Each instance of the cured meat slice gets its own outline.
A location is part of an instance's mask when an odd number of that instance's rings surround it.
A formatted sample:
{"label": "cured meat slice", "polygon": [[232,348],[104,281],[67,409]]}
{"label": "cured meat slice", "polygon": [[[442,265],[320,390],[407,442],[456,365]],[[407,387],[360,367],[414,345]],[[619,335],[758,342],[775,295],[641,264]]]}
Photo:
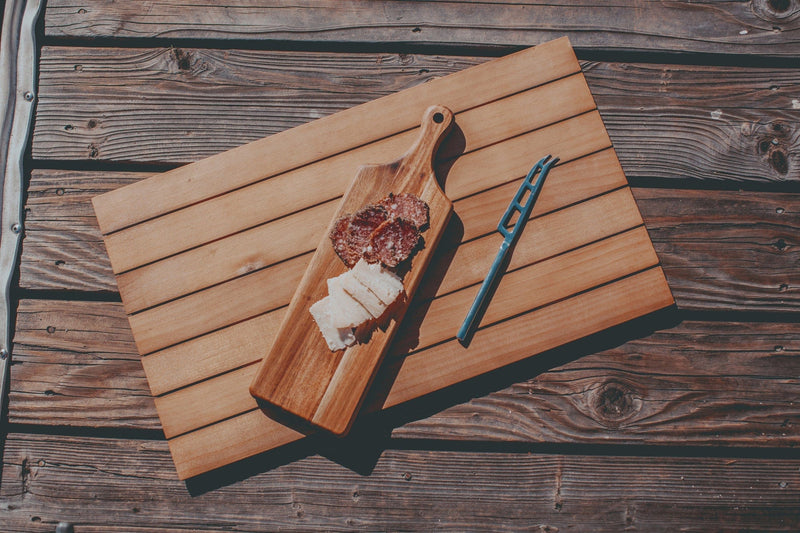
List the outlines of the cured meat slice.
{"label": "cured meat slice", "polygon": [[347,215],[340,218],[335,222],[334,226],[329,235],[333,248],[335,252],[345,264],[349,266],[356,263],[362,254],[350,249],[347,243],[347,234],[351,219],[351,215]]}
{"label": "cured meat slice", "polygon": [[426,227],[429,221],[429,208],[428,204],[415,195],[408,193],[404,193],[397,195],[391,193],[379,203],[387,212],[390,218],[400,218],[410,222],[421,230]]}
{"label": "cured meat slice", "polygon": [[352,215],[345,236],[345,240],[348,251],[346,257],[341,257],[349,269],[352,268],[358,260],[364,253],[369,243],[371,234],[384,222],[387,221],[388,216],[386,210],[380,206],[368,205]]}
{"label": "cured meat slice", "polygon": [[420,237],[419,231],[413,223],[401,218],[388,219],[375,229],[371,235],[364,253],[364,258],[371,263],[379,262],[388,267],[395,267],[410,256],[418,244]]}
{"label": "cured meat slice", "polygon": [[395,267],[412,253],[420,240],[420,230],[426,229],[429,223],[429,206],[414,194],[404,193],[396,195],[391,193],[377,204],[370,204],[351,215],[344,216],[337,220],[329,236],[335,252],[348,268],[352,268],[362,257],[371,263],[379,262],[388,267]]}

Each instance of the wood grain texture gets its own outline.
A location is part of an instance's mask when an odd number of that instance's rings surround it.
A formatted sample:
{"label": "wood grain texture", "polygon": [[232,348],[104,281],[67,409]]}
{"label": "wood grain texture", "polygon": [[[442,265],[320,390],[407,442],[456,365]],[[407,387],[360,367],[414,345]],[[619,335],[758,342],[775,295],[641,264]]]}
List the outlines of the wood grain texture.
{"label": "wood grain texture", "polygon": [[[409,355],[397,363],[396,376],[392,376],[392,369],[385,365],[383,375],[376,379],[375,391],[386,391],[390,382],[392,387],[381,404],[385,409],[451,385],[455,384],[563,345],[672,305],[672,296],[659,267],[653,267],[615,281],[532,310],[496,324],[480,327],[469,346],[469,350],[458,351],[458,340],[452,340]],[[538,332],[531,340],[523,336],[534,329]]]}
{"label": "wood grain texture", "polygon": [[[484,58],[414,54],[340,54],[192,49],[144,49],[43,47],[37,111],[32,148],[33,158],[44,160],[136,161],[147,163],[182,163],[194,161],[353,106],[488,61]],[[582,62],[583,70],[628,177],[656,177],[716,182],[783,183],[800,181],[798,111],[792,106],[800,87],[800,76],[795,69]],[[235,93],[244,98],[228,98]]]}
{"label": "wood grain texture", "polygon": [[[792,313],[798,310],[796,272],[799,235],[796,223],[800,208],[796,194],[651,188],[634,188],[633,192],[680,308],[702,310],[775,311]],[[37,170],[32,173],[20,270],[20,285],[25,288],[39,290],[67,289],[79,291],[117,291],[99,231],[91,212],[90,197],[99,191],[108,190],[141,178],[146,174]],[[455,208],[460,217],[474,217],[470,213],[482,211],[491,201],[484,203],[477,195],[473,201],[456,201]],[[547,199],[548,187],[536,205],[558,205],[560,198]],[[517,184],[509,184],[507,190],[495,189],[498,198],[509,198]],[[577,191],[581,194],[592,194],[588,191]]]}
{"label": "wood grain texture", "polygon": [[[138,344],[143,354],[186,340],[215,328],[226,326],[249,317],[248,313],[262,313],[288,303],[297,279],[310,260],[310,255],[296,255],[307,250],[310,244],[294,241],[284,255],[287,260],[247,274],[253,261],[251,257],[266,254],[248,249],[237,250],[230,256],[246,258],[241,262],[213,259],[202,262],[206,269],[215,269],[212,275],[202,271],[200,275],[176,282],[177,287],[184,288],[190,283],[189,294],[131,315],[131,325]],[[590,234],[596,238],[629,228],[630,215],[640,218],[630,194],[620,192],[606,197],[606,201],[592,199],[576,211],[591,210],[596,218],[601,216],[604,209],[618,209],[619,217],[609,217],[609,223],[623,224],[609,233],[598,232],[603,225],[596,225],[585,234],[579,221],[588,219],[586,212],[574,220],[564,214],[555,217],[570,235],[580,238]],[[526,172],[525,167],[531,161],[514,149],[519,142],[528,142],[523,136],[508,141],[512,146],[501,149],[500,154],[515,154],[505,160],[506,165],[511,161],[517,172],[507,175],[499,163],[497,172],[486,176],[470,158],[454,163],[447,178],[463,188],[495,186]],[[559,152],[568,160],[581,151],[567,149],[565,140],[573,134],[592,141],[594,147],[603,147],[607,142],[597,115],[586,114],[561,124],[569,124],[567,130],[560,126],[551,138],[546,129],[534,132],[533,146],[537,154],[546,149],[548,140],[555,144],[557,139],[562,139]],[[459,272],[467,272],[481,280],[490,266],[487,260],[500,244],[470,243],[455,253],[451,262],[445,252],[435,268],[437,272],[445,270],[445,263],[458,265],[441,282],[442,288],[458,288]],[[459,218],[460,227],[471,234],[488,232],[500,220],[509,200],[490,193],[486,199],[481,194],[476,201],[487,201],[485,210],[471,212],[476,218]],[[136,303],[162,297],[163,283],[149,276],[144,281],[155,281],[152,287],[139,283],[127,284],[129,277],[124,276],[120,285],[127,312],[140,311]],[[622,181],[621,170],[613,158],[600,158],[607,167],[599,166],[601,179],[608,179],[596,187],[580,187],[583,192],[599,192]],[[584,176],[574,173],[587,167],[566,165],[552,170],[551,183],[558,183],[563,170],[566,179],[561,188]],[[459,244],[458,230],[450,231],[452,243],[443,243],[447,251]],[[206,280],[210,278],[223,283],[198,285],[195,279]],[[221,245],[211,242],[212,256],[216,256]],[[496,155],[484,160],[485,164],[505,159]],[[157,241],[166,238],[162,232],[149,237]],[[171,272],[168,281],[177,280],[181,272]],[[581,127],[595,128],[594,133],[585,133]],[[129,302],[128,288],[137,290]],[[295,189],[301,191],[313,189],[313,181],[307,187]],[[284,227],[282,220],[268,226]],[[532,243],[531,232],[522,241]],[[318,242],[322,235],[318,233],[310,243]],[[167,289],[166,294],[176,296],[174,289]],[[139,246],[147,247],[146,235]],[[187,269],[187,274],[195,273],[198,269]],[[239,236],[235,235],[230,238],[239,243]],[[323,224],[314,221],[313,226],[318,228]],[[575,195],[566,195],[574,200],[580,200]],[[176,261],[171,259],[167,261],[172,267]],[[235,212],[226,215],[235,219]],[[266,255],[281,254],[280,250]],[[521,253],[528,248],[520,246]],[[233,278],[243,272],[247,275]]]}
{"label": "wood grain texture", "polygon": [[[800,328],[797,324],[685,321],[615,347],[613,339],[602,340],[567,351],[545,362],[528,365],[527,371],[538,376],[484,396],[463,388],[462,395],[470,400],[433,414],[435,407],[426,410],[431,416],[401,426],[392,432],[394,437],[418,439],[583,443],[612,442],[717,446],[797,446],[800,434],[797,430],[800,414],[796,406],[799,388],[797,352],[800,348]],[[514,379],[510,373],[497,377],[493,385]],[[605,344],[611,347],[590,354]]]}
{"label": "wood grain texture", "polygon": [[275,1],[250,2],[239,0],[222,4],[177,0],[153,3],[146,11],[130,5],[104,4],[96,0],[71,1],[59,0],[49,4],[45,20],[45,35],[53,37],[174,38],[206,38],[251,41],[288,39],[295,42],[425,44],[495,48],[526,46],[568,34],[576,47],[618,51],[640,51],[734,53],[757,55],[796,55],[798,41],[798,24],[791,5],[757,0],[753,2],[698,3],[685,1],[657,4],[638,2],[623,5],[604,2],[585,9],[585,5],[573,0],[557,2],[477,2],[463,1],[406,3],[399,1],[370,2],[318,0],[295,2],[290,10]]}
{"label": "wood grain texture", "polygon": [[[248,229],[294,214],[299,227],[315,225],[298,212],[341,196],[363,164],[385,164],[400,157],[414,141],[419,132],[413,129],[347,151],[183,208],[107,235],[105,242],[116,272],[120,273]],[[599,115],[590,112],[596,107],[582,76],[578,74],[461,112],[457,117],[457,131],[444,143],[438,154],[436,168],[443,179],[447,195],[455,200],[525,175],[532,163],[527,153],[543,149],[542,143],[546,138],[549,148],[561,152],[563,162],[610,146],[610,142],[599,126]],[[570,101],[570,106],[549,106],[546,112],[532,112],[555,98]],[[252,164],[267,168],[267,160],[259,159]],[[269,235],[267,240],[279,242],[283,235]],[[490,166],[494,171],[488,176],[484,169]],[[536,131],[550,125],[548,133]],[[286,234],[286,228],[280,228],[278,234]],[[614,169],[619,170],[618,163],[612,162]]]}
{"label": "wood grain texture", "polygon": [[[306,253],[322,236],[339,200],[335,199],[302,211],[254,227],[119,275],[117,282],[128,310],[135,311],[168,301],[185,293],[204,288],[273,264],[283,259]],[[579,199],[594,196],[625,185],[625,180],[609,149],[560,166],[537,202],[533,217],[570,205]],[[240,196],[237,192],[204,202],[213,210],[229,205],[238,206],[237,217],[213,217],[217,224],[208,224],[194,207],[174,213],[147,223],[151,230],[156,230],[155,223],[166,231],[168,221],[185,226],[188,235],[191,222],[204,228],[193,242],[214,239],[221,226],[228,226],[224,234],[273,216],[276,210],[287,210],[287,204],[297,202],[296,192],[285,193],[280,206],[272,209],[249,207],[260,202],[247,201],[247,195]],[[475,195],[455,200],[456,215],[464,226],[461,241],[471,240],[493,231],[500,215],[496,206],[504,206],[522,182],[520,178]],[[515,161],[509,166],[507,160],[505,166],[498,165],[498,174],[510,176],[526,172],[523,161]],[[170,237],[158,239],[155,245],[186,246],[170,233]],[[266,185],[262,187],[266,206],[276,193]],[[457,195],[470,191],[452,187]],[[482,165],[481,159],[473,159],[471,164]],[[273,244],[267,248],[260,246],[264,241]],[[240,191],[257,194],[248,187]],[[592,181],[583,179],[588,174],[593,175]],[[186,220],[180,220],[184,214],[189,215]]]}
{"label": "wood grain texture", "polygon": [[[180,163],[200,159],[261,138],[483,62],[465,57],[424,56],[418,57],[387,54],[284,53],[182,49],[67,48],[44,46],[41,64],[41,113],[35,128],[36,144],[43,142],[60,152],[47,155],[48,148],[36,153],[38,158],[145,161],[141,153],[125,139],[132,133],[151,153],[150,161],[160,159]],[[135,131],[126,133],[123,125],[138,117],[143,95],[147,99],[146,124],[138,124]],[[164,116],[181,132],[177,135],[157,133]],[[69,99],[70,106],[56,106],[59,98]],[[94,95],[87,99],[86,89]]]}
{"label": "wood grain texture", "polygon": [[[142,360],[154,394],[160,395],[201,380],[205,376],[218,374],[254,362],[253,354],[265,353],[283,317],[284,309],[278,309],[268,313],[149,355]],[[438,327],[430,327],[424,322],[413,336],[416,348],[424,347],[449,338],[458,326],[461,314],[457,313],[449,317],[449,325],[442,326],[439,317],[432,324],[439,322]],[[421,313],[431,314],[435,319],[441,312],[459,306],[464,310],[477,287],[473,286],[454,297],[448,296],[434,301],[429,310],[427,304],[416,307],[409,319],[414,324],[421,320]],[[519,285],[530,283],[520,271],[508,275],[500,293],[494,295],[495,299],[503,297],[505,291],[510,296],[509,303],[522,304],[519,300],[514,301],[513,295]],[[579,250],[577,255],[567,254],[547,263],[557,270],[564,269],[565,274],[581,265],[579,258],[573,265],[564,264],[582,256],[584,252]],[[632,242],[622,234],[607,241],[613,251],[618,241],[622,245]],[[541,303],[547,303],[547,291],[532,294],[533,299]],[[651,254],[639,252],[633,245],[625,253],[641,254],[635,260],[644,260]],[[492,306],[485,320],[492,321],[502,319],[503,314],[492,320]],[[606,245],[598,244],[586,248],[602,248]],[[649,264],[643,264],[642,268],[656,262],[653,258]],[[640,234],[645,231],[639,227],[635,232]],[[407,349],[406,343],[402,343],[400,349]],[[533,234],[533,240],[538,240],[539,235]],[[517,312],[525,311],[521,306]],[[203,414],[210,414],[207,408]],[[614,279],[618,274],[605,280]],[[472,282],[479,280],[477,275]],[[193,360],[192,364],[184,363]]]}
{"label": "wood grain texture", "polygon": [[[713,446],[797,446],[798,433],[797,377],[800,373],[800,328],[797,324],[684,321],[649,333],[641,330],[623,345],[613,339],[598,340],[457,389],[430,402],[414,404],[391,420],[403,425],[392,432],[395,437],[454,440],[613,444],[654,443],[679,446],[688,443]],[[141,369],[135,368],[138,356],[128,333],[121,342],[110,339],[108,323],[124,325],[125,317],[120,304],[23,300],[18,318],[9,418],[11,423],[150,429],[161,428]],[[57,384],[42,384],[41,376],[58,378]],[[83,339],[78,344],[70,342],[77,334]]]}
{"label": "wood grain texture", "polygon": [[[309,253],[266,268],[187,295],[150,309],[130,315],[129,322],[142,355],[162,349],[288,304],[311,257]],[[628,229],[642,223],[629,189],[620,189],[544,216],[523,234],[510,264],[510,268],[517,268]],[[419,298],[425,299],[480,282],[488,270],[501,241],[499,234],[495,233],[466,243],[453,250],[458,243],[443,243],[442,249],[433,262],[428,280],[421,288]],[[491,222],[499,220],[507,200],[495,205]],[[615,216],[603,216],[615,209]],[[553,233],[558,228],[561,234]]]}
{"label": "wood grain texture", "polygon": [[91,204],[91,197],[141,180],[150,175],[146,173],[120,173],[73,171],[33,170],[28,186],[25,208],[25,230],[20,261],[20,287],[32,289],[118,292],[117,285]]}
{"label": "wood grain texture", "polygon": [[[77,292],[19,293],[21,317],[17,324],[11,422],[12,435],[3,435],[0,480],[0,530],[50,532],[64,519],[81,531],[431,530],[653,531],[798,530],[798,368],[797,185],[800,174],[799,76],[789,62],[798,52],[796,0],[598,4],[480,1],[335,3],[303,1],[288,8],[263,0],[205,3],[170,0],[142,3],[50,0],[46,14],[33,160],[20,288]],[[313,439],[266,455],[187,486],[176,481],[168,446],[187,450],[192,442],[74,437],[87,434],[122,435],[160,427],[120,304],[80,301],[82,291],[115,293],[117,287],[86,197],[145,177],[109,170],[190,162],[487,60],[454,54],[498,55],[566,33],[584,56],[642,63],[581,62],[626,173],[651,189],[633,190],[680,307],[677,314],[617,329],[394,409],[357,427],[362,438],[337,444]],[[204,378],[178,361],[193,358],[215,375],[245,371],[248,353],[276,328],[283,307],[140,358],[165,379],[150,385],[160,395]],[[232,438],[290,443],[300,435],[274,426],[268,434],[252,420],[262,415],[254,411],[208,428],[208,443]],[[261,257],[229,259],[233,278],[269,265]],[[477,219],[485,207],[477,196],[464,198],[460,210]],[[342,456],[378,458],[357,475]],[[468,226],[464,240],[478,239],[482,230]],[[46,168],[101,169],[98,173],[35,169]],[[341,464],[311,455],[323,450]],[[421,344],[436,339],[422,329]]]}
{"label": "wood grain texture", "polygon": [[[121,192],[113,191],[92,199],[101,229],[106,234],[208,198],[323,159],[339,153],[416,127],[423,111],[431,105],[445,105],[454,114],[581,71],[567,37],[556,40],[451,74],[445,78],[436,80],[385,96],[219,154],[132,185]],[[297,146],[313,146],[313,150],[297,150]],[[389,116],[392,120],[373,120],[377,117]],[[504,84],[494,83],[498,77],[503,77]],[[237,173],[227,173],[230,168],[237,168]],[[225,174],[226,180],[217,179]]]}
{"label": "wood grain texture", "polygon": [[[126,318],[118,303],[22,300],[17,310],[17,326],[14,338],[14,357],[11,369],[12,388],[9,395],[10,407],[14,413],[11,417],[15,422],[29,424],[150,429],[161,428]],[[83,310],[76,313],[76,305]]]}
{"label": "wood grain texture", "polygon": [[142,359],[145,374],[150,376],[148,382],[154,395],[161,395],[202,380],[253,363],[253,354],[265,354],[269,344],[265,340],[274,337],[284,317],[285,308],[280,308],[162,350],[153,353]]}
{"label": "wood grain texture", "polygon": [[[575,294],[620,278],[632,272],[638,272],[658,264],[659,260],[652,248],[646,229],[640,225],[606,238],[528,265],[512,262],[493,294],[479,325],[484,326],[497,323],[554,301],[566,294]],[[479,284],[475,283],[439,297],[428,303],[414,307],[404,327],[406,331],[414,332],[394,349],[396,355],[407,349],[419,350],[452,339],[464,319],[464,310],[469,308],[478,293]],[[538,236],[543,236],[544,230]]]}
{"label": "wood grain texture", "polygon": [[[633,271],[646,270],[658,262],[645,231],[640,227],[604,240],[523,268],[511,265],[512,270],[503,277],[480,325],[487,327],[548,304],[567,295],[572,295],[621,278]],[[166,436],[170,438],[257,407],[256,402],[247,394],[246,387],[259,370],[256,365],[219,376],[165,395],[155,400]],[[453,373],[457,374],[459,365],[479,356],[454,344],[455,334],[478,289],[480,277],[476,277],[472,285],[437,298],[433,302],[412,307],[408,321],[402,325],[398,339],[392,346],[388,358],[396,361],[410,352],[421,352],[437,344],[448,341],[451,350],[461,354],[459,362],[453,364]],[[254,353],[248,362],[257,363],[258,354],[270,351],[276,339],[264,335],[262,348]],[[520,345],[529,342],[522,332],[513,336]],[[208,405],[203,398],[216,397],[212,405]],[[424,361],[427,355],[420,353],[417,358]],[[409,382],[420,378],[410,377]],[[443,377],[445,383],[450,377]]]}
{"label": "wood grain texture", "polygon": [[310,259],[310,253],[278,264],[271,268],[258,271],[177,299],[156,307],[129,316],[129,322],[139,351],[143,355],[175,345],[179,343],[287,305],[293,295]]}
{"label": "wood grain texture", "polygon": [[[636,197],[649,228],[654,245],[662,260],[674,293],[679,300],[691,293],[691,301],[682,305],[687,309],[731,308],[741,306],[759,312],[796,312],[800,307],[800,271],[796,268],[800,261],[800,249],[797,245],[800,222],[800,196],[796,194],[731,191],[673,191],[663,195],[649,189],[636,189]],[[734,261],[713,274],[714,285],[724,290],[707,290],[703,281],[709,274],[704,270],[713,260],[707,243],[725,239],[726,254]],[[715,199],[713,208],[702,199],[712,195]],[[752,213],[756,217],[748,223],[746,213]],[[757,296],[759,292],[776,298]]]}
{"label": "wood grain texture", "polygon": [[[634,528],[647,531],[704,530],[717,528],[723,515],[726,526],[741,530],[791,531],[800,527],[795,507],[800,494],[800,461],[791,459],[560,455],[539,453],[385,450],[376,459],[368,477],[361,475],[329,459],[315,455],[297,458],[287,464],[267,459],[252,464],[253,472],[234,472],[243,479],[227,486],[191,495],[173,475],[165,442],[11,434],[6,441],[0,497],[7,532],[51,532],[59,521],[74,522],[76,531],[116,531],[169,532],[185,531],[187,523],[197,531],[285,531],[428,530],[433,523],[438,529],[457,531],[469,530],[518,531],[524,529],[614,531]],[[379,443],[364,442],[360,446],[377,456]]]}
{"label": "wood grain texture", "polygon": [[[375,399],[367,408],[390,407],[523,359],[668,306],[673,301],[660,268],[652,268],[645,271],[532,311],[480,331],[473,340],[469,350],[465,350],[454,340],[405,357],[394,365],[384,366],[376,381],[375,391],[389,391],[388,396]],[[186,479],[284,445],[299,439],[301,435],[276,422],[257,409],[171,439],[169,443],[179,477]],[[251,396],[241,393],[245,388],[245,382],[223,388],[225,395],[218,398],[213,407],[230,415],[245,409],[253,409]],[[541,334],[531,341],[519,342],[516,334],[520,331],[531,331],[533,323]],[[607,306],[608,302],[622,302],[626,305]],[[220,385],[220,378],[208,382],[214,386]],[[606,307],[604,314],[595,312]]]}

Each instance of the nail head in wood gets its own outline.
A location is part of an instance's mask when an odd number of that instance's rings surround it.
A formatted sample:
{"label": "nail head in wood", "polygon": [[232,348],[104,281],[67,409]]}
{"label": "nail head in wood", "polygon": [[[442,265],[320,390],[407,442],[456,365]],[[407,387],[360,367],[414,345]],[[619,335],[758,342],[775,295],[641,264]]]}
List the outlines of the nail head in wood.
{"label": "nail head in wood", "polygon": [[74,533],[74,525],[68,522],[59,522],[56,527],[55,532],[56,533]]}

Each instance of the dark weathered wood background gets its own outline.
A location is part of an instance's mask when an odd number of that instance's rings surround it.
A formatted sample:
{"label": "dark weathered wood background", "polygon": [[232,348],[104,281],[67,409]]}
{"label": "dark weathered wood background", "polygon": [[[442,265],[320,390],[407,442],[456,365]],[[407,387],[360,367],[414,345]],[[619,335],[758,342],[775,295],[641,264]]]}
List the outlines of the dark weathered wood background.
{"label": "dark weathered wood background", "polygon": [[[39,92],[29,154],[25,233],[16,292],[18,307],[0,489],[0,531],[53,531],[58,521],[74,522],[76,531],[444,529],[463,530],[799,530],[800,526],[800,267],[800,3],[796,0],[598,3],[560,2],[338,2],[198,1],[118,2],[49,0],[40,26]],[[353,437],[339,443],[304,442],[184,484],[176,478],[88,199],[96,194],[334,112],[563,34],[571,38],[676,297],[677,308],[574,344],[366,421]]]}

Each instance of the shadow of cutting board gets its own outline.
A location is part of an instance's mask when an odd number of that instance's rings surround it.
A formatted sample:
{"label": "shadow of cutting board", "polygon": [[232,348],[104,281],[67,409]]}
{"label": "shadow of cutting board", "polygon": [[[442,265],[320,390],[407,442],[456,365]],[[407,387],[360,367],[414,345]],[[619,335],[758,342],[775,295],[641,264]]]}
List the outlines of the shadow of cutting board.
{"label": "shadow of cutting board", "polygon": [[[124,305],[180,479],[185,479],[294,441],[305,436],[265,416],[247,391],[259,362],[270,347],[292,295],[347,186],[362,164],[390,162],[403,154],[415,137],[420,115],[431,104],[444,104],[456,114],[456,129],[441,146],[436,163],[455,213],[385,361],[372,390],[379,393],[364,408],[368,410],[387,408],[674,304],[672,297],[624,175],[568,39],[561,38],[356,107],[96,197],[93,202]],[[463,348],[454,336],[501,242],[495,226],[530,166],[548,152],[562,160],[548,176],[526,230],[469,347]]]}

